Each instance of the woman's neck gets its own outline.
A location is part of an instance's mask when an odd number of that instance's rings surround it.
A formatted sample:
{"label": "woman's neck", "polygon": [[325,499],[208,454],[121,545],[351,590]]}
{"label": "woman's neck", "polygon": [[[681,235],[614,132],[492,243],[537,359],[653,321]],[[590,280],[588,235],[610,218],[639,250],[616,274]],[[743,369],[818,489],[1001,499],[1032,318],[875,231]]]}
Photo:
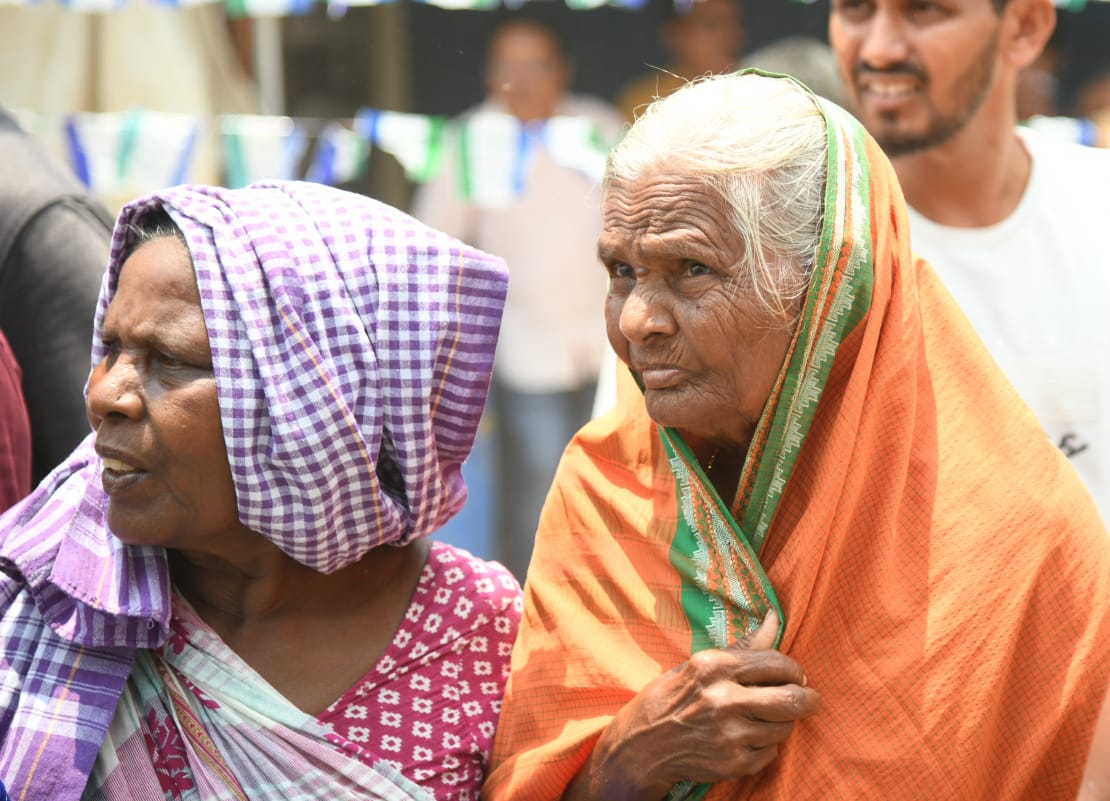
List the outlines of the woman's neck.
{"label": "woman's neck", "polygon": [[286,615],[311,614],[320,609],[334,609],[335,605],[370,602],[375,594],[391,591],[393,585],[412,572],[418,573],[426,555],[426,544],[415,543],[404,547],[383,546],[370,551],[359,561],[332,573],[322,573],[297,562],[267,541],[258,551],[237,561],[179,550],[171,552],[171,575],[174,585],[207,622],[217,628],[218,621],[228,625],[254,624]]}
{"label": "woman's neck", "polygon": [[361,561],[330,574],[316,572],[283,555],[268,554],[240,564],[178,552],[171,557],[171,576],[176,587],[229,648],[294,705],[309,714],[319,714],[356,683],[378,662],[399,628],[421,575],[431,545],[424,539],[399,547],[382,546],[371,551]]}

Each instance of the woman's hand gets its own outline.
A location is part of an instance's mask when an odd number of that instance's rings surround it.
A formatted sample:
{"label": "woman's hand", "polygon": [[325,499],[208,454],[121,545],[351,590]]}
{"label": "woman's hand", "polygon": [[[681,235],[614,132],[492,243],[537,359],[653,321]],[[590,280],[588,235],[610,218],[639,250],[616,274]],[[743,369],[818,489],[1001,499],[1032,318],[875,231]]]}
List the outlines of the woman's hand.
{"label": "woman's hand", "polygon": [[778,746],[790,733],[795,722],[817,711],[820,696],[806,685],[803,670],[793,659],[771,649],[780,620],[771,610],[757,631],[733,647],[696,653],[687,662],[654,679],[618,713],[599,738],[588,761],[564,795],[564,801],[595,799],[609,801],[659,801],[675,783],[688,779],[698,783],[710,783],[758,773],[776,757]]}

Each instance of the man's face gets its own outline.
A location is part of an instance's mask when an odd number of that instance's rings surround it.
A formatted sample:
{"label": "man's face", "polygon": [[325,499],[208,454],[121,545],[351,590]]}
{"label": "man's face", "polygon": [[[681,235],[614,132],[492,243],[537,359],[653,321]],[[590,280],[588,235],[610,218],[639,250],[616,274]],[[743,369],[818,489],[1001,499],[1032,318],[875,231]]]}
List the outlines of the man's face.
{"label": "man's face", "polygon": [[971,121],[994,85],[1001,17],[988,0],[832,0],[829,35],[840,69],[861,120],[889,156],[899,156],[943,144]]}
{"label": "man's face", "polygon": [[502,102],[511,114],[526,122],[547,119],[552,115],[569,82],[570,72],[569,67],[555,39],[541,28],[525,24],[509,24],[498,33],[491,44],[486,76],[488,94]]}

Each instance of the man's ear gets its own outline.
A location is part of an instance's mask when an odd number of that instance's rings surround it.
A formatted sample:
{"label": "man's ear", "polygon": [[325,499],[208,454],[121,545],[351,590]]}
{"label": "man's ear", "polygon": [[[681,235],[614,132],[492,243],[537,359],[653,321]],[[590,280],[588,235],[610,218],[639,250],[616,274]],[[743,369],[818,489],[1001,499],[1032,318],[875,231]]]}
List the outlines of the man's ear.
{"label": "man's ear", "polygon": [[1001,12],[1002,18],[999,46],[1001,56],[1015,71],[1031,65],[1040,55],[1046,46],[1056,27],[1056,8],[1052,0],[1010,0]]}

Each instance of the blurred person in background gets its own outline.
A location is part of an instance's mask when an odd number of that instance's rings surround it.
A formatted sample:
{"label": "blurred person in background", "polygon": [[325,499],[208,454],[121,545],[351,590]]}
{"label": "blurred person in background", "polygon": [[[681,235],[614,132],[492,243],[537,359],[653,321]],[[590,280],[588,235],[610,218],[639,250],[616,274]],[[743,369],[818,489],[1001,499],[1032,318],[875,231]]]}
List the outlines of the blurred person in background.
{"label": "blurred person in background", "polygon": [[1018,74],[1037,60],[1056,27],[1056,10],[1051,0],[957,0],[945,5],[910,6],[898,0],[832,0],[829,35],[857,114],[891,159],[907,201],[914,251],[933,265],[1005,373],[1092,492],[1105,519],[1110,519],[1110,324],[1110,250],[1105,247],[1104,231],[1110,215],[1110,151],[1068,143],[1016,125]]}
{"label": "blurred person in background", "polygon": [[0,329],[7,338],[22,372],[22,389],[30,417],[32,440],[32,482],[36,484],[90,433],[81,392],[89,373],[88,343],[104,268],[108,259],[112,222],[110,215],[68,169],[45,152],[10,116],[0,110]]}
{"label": "blurred person in background", "polygon": [[511,202],[485,205],[461,195],[457,165],[448,165],[435,179],[419,187],[413,203],[414,217],[508,261],[510,281],[494,373],[493,397],[498,445],[496,494],[498,509],[498,558],[524,580],[539,514],[563,449],[577,429],[589,419],[605,338],[598,307],[607,281],[597,265],[595,242],[600,229],[599,192],[596,178],[554,159],[542,140],[542,124],[554,116],[582,117],[594,121],[605,141],[614,141],[624,124],[617,111],[599,99],[568,93],[573,73],[565,49],[553,29],[535,20],[514,18],[496,29],[489,43],[486,70],[487,100],[462,115],[462,122],[482,113],[499,112],[514,116],[522,125],[522,136],[532,137],[533,149],[521,172],[519,192]]}
{"label": "blurred person in background", "polygon": [[20,384],[20,370],[5,338],[0,332],[0,513],[23,498],[30,491],[31,467],[31,448],[29,423]]}
{"label": "blurred person in background", "polygon": [[662,69],[654,68],[622,89],[615,102],[628,122],[632,122],[654,99],[667,96],[695,77],[729,72],[737,67],[744,40],[741,9],[738,0],[665,0],[663,6],[665,17],[661,30],[662,42],[672,61]]}

